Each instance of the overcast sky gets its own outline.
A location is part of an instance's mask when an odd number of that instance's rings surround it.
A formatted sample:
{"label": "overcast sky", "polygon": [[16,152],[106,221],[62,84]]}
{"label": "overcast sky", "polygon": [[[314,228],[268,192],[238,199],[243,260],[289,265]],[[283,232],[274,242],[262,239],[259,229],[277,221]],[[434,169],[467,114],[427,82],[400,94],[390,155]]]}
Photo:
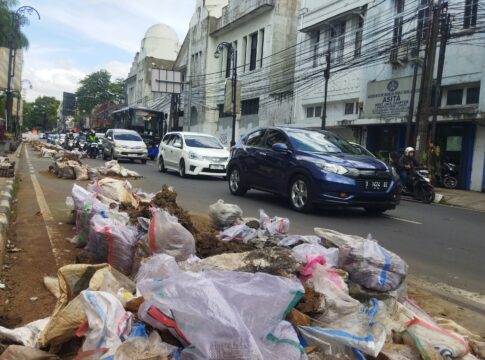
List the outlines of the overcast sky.
{"label": "overcast sky", "polygon": [[78,81],[87,74],[100,69],[106,69],[116,78],[126,78],[134,56],[138,50],[145,31],[153,24],[164,23],[174,28],[178,34],[181,44],[188,29],[188,24],[195,7],[195,0],[21,0],[21,5],[30,5],[37,9],[42,17],[40,21],[30,15],[30,24],[23,28],[30,42],[30,46],[26,53],[22,78],[30,80],[34,88],[26,90],[27,99],[31,101],[39,96],[53,96],[60,99],[63,91],[74,92],[77,88]]}

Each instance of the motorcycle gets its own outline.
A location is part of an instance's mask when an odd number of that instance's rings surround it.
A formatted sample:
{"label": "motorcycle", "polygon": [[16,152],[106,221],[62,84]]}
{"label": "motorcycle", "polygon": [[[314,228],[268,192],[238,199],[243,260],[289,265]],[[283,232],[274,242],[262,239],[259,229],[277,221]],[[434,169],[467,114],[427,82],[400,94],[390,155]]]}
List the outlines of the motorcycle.
{"label": "motorcycle", "polygon": [[89,157],[92,159],[93,159],[97,158],[99,151],[99,144],[96,142],[92,142],[89,144],[88,153]]}
{"label": "motorcycle", "polygon": [[431,183],[428,170],[423,169],[415,170],[409,179],[408,184],[404,184],[402,191],[402,195],[409,196],[413,197],[414,199],[422,202],[428,204],[433,202],[435,197],[434,187]]}
{"label": "motorcycle", "polygon": [[75,146],[74,139],[67,139],[65,143],[65,149],[69,151],[70,151],[74,150]]}
{"label": "motorcycle", "polygon": [[455,164],[447,162],[443,162],[441,169],[441,180],[442,184],[445,188],[452,189],[456,188],[458,184],[458,172]]}
{"label": "motorcycle", "polygon": [[77,147],[79,151],[84,152],[86,149],[86,142],[83,140],[82,140],[78,142]]}

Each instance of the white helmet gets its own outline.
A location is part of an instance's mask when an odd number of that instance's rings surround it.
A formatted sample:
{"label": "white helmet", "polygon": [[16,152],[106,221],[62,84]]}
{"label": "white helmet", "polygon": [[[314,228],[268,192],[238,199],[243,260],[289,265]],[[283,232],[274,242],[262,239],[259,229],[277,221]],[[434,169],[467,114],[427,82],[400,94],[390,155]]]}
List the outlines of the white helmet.
{"label": "white helmet", "polygon": [[415,149],[412,147],[408,147],[404,150],[406,151],[404,152],[406,156],[408,156],[410,152],[415,152]]}

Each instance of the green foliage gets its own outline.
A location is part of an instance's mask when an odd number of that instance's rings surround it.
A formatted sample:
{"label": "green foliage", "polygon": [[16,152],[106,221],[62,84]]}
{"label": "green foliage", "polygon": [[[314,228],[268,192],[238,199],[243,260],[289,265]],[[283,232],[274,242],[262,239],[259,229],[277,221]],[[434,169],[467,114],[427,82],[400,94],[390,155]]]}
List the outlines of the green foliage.
{"label": "green foliage", "polygon": [[[42,96],[37,98],[32,103],[24,102],[23,113],[23,127],[28,130],[35,129],[49,130],[55,128],[57,124],[57,113],[60,103],[58,100],[53,97]],[[44,118],[46,122],[46,128],[44,128]]]}
{"label": "green foliage", "polygon": [[[13,8],[19,5],[17,0],[0,0],[0,47],[8,47],[12,23],[12,11],[16,9]],[[14,30],[14,48],[24,48],[28,47],[28,41],[27,37],[23,34],[19,28]],[[28,23],[28,19],[25,17],[21,17],[20,20],[21,25]]]}
{"label": "green foliage", "polygon": [[84,111],[88,114],[90,114],[96,105],[108,102],[121,103],[124,101],[124,87],[123,80],[118,79],[113,82],[111,80],[111,74],[105,70],[100,70],[84,77],[80,82],[80,86],[76,93],[77,99],[78,110]]}

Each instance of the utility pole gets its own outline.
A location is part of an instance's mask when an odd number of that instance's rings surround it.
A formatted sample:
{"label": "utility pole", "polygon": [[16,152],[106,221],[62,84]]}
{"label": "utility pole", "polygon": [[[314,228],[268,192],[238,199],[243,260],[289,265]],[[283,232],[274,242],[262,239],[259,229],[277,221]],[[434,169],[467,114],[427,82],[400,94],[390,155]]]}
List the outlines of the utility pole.
{"label": "utility pole", "polygon": [[326,68],[324,71],[325,84],[324,93],[324,99],[322,115],[321,120],[321,130],[325,130],[326,126],[327,108],[327,104],[328,84],[330,76],[331,62],[331,41],[329,41],[328,46],[328,51],[326,57]]}
{"label": "utility pole", "polygon": [[447,2],[443,8],[443,12],[441,17],[440,36],[441,34],[440,48],[438,62],[437,76],[435,84],[435,95],[433,107],[432,122],[431,134],[430,138],[432,143],[435,144],[436,140],[436,134],[437,114],[439,106],[440,97],[441,89],[441,83],[443,74],[445,57],[447,42],[449,35],[451,24],[451,15],[447,11]]}
{"label": "utility pole", "polygon": [[[190,131],[191,129],[191,121],[192,103],[192,80],[189,80],[187,84],[189,86],[188,105],[188,112],[187,116],[188,118],[188,129],[186,130]],[[184,116],[185,118],[185,115]]]}
{"label": "utility pole", "polygon": [[432,94],[432,90],[434,70],[434,65],[436,57],[436,53],[438,33],[439,23],[441,8],[441,0],[438,1],[438,4],[434,4],[433,0],[429,0],[430,14],[430,30],[427,38],[426,53],[426,60],[422,82],[423,85],[420,90],[419,120],[416,141],[416,149],[419,154],[426,153],[427,149],[429,126],[429,118],[430,102]]}
{"label": "utility pole", "polygon": [[421,40],[422,34],[419,30],[417,33],[417,45],[416,50],[417,52],[415,61],[411,93],[410,101],[409,110],[406,127],[406,146],[411,146],[412,142],[412,125],[414,113],[415,96],[419,66],[420,56]]}
{"label": "utility pole", "polygon": [[233,59],[233,63],[232,86],[232,103],[233,107],[232,120],[232,133],[230,145],[231,147],[235,146],[236,143],[235,139],[236,125],[237,108],[236,104],[237,98],[237,51],[232,45],[231,47],[232,51],[231,51]]}

